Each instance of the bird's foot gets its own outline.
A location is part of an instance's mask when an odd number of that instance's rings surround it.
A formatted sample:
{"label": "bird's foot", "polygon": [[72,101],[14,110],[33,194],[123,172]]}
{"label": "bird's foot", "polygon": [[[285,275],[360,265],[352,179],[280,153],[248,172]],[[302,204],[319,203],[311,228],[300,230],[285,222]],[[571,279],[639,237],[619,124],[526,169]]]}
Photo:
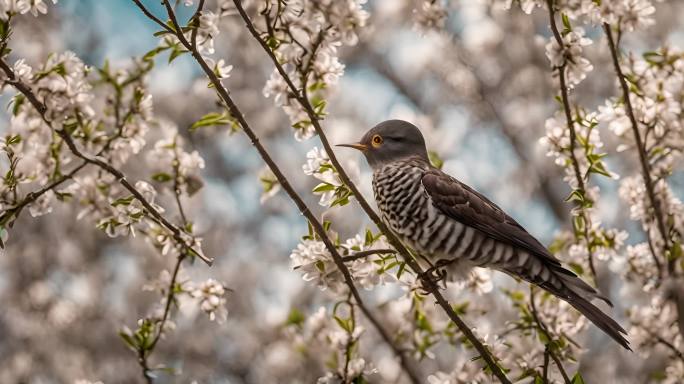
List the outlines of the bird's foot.
{"label": "bird's foot", "polygon": [[420,280],[421,284],[421,289],[426,292],[431,292],[441,281],[444,289],[446,288],[446,283],[447,271],[443,269],[445,267],[453,263],[457,259],[438,259],[435,264],[418,275],[418,279]]}

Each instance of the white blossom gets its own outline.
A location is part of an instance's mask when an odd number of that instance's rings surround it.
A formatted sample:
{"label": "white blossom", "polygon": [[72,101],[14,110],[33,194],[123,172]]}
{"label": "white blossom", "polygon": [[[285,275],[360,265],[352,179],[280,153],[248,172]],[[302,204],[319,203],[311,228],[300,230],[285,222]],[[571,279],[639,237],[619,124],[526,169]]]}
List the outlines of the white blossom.
{"label": "white blossom", "polygon": [[13,70],[15,74],[21,81],[26,82],[30,82],[31,80],[33,69],[27,64],[26,64],[24,59],[18,59],[13,66]]}
{"label": "white blossom", "polygon": [[586,38],[582,29],[578,28],[569,32],[563,36],[563,47],[560,46],[554,36],[550,37],[550,41],[546,44],[546,55],[555,69],[565,64],[568,85],[572,87],[580,83],[593,68],[592,64],[586,58],[582,57],[583,47],[592,44],[591,39]]}
{"label": "white blossom", "polygon": [[306,175],[311,175],[322,182],[319,186],[314,189],[314,194],[320,195],[320,199],[319,204],[326,207],[330,206],[337,197],[337,188],[344,185],[337,172],[333,167],[327,154],[324,149],[320,149],[315,147],[307,153],[307,162],[301,167]]}
{"label": "white blossom", "polygon": [[223,284],[211,278],[204,282],[197,288],[192,293],[193,296],[199,299],[200,309],[208,315],[211,321],[217,321],[219,324],[225,322],[228,314],[226,307],[226,300],[225,296],[226,290]]}
{"label": "white blossom", "polygon": [[290,256],[292,269],[300,271],[303,275],[304,281],[313,281],[322,289],[329,289],[333,292],[338,293],[342,291],[345,287],[341,274],[335,264],[329,251],[323,242],[317,240],[305,239],[293,250]]}
{"label": "white blossom", "polygon": [[445,7],[442,1],[422,1],[420,7],[413,11],[414,14],[415,26],[418,30],[423,31],[437,30],[438,31],[443,29],[448,15]]}
{"label": "white blossom", "polygon": [[542,7],[545,3],[541,0],[505,0],[503,3],[504,9],[510,9],[513,2],[519,3],[520,7],[526,14],[531,14],[535,7]]}
{"label": "white blossom", "polygon": [[37,217],[51,213],[53,208],[51,204],[54,197],[54,192],[51,190],[49,190],[36,199],[34,202],[29,205],[29,211],[32,217]]}

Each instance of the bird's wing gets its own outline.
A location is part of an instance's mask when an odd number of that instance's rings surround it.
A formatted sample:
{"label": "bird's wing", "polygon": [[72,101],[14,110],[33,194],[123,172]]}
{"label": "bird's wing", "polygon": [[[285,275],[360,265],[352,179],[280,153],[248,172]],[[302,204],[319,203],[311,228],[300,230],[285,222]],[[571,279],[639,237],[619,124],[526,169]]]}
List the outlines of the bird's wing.
{"label": "bird's wing", "polygon": [[464,224],[474,228],[494,239],[526,250],[552,264],[560,266],[559,261],[537,240],[512,218],[505,213],[502,209],[482,195],[465,184],[446,174],[436,169],[427,170],[422,179],[422,183],[425,190],[435,207],[448,216]]}
{"label": "bird's wing", "polygon": [[[537,240],[500,208],[485,197],[466,185],[436,169],[430,169],[422,176],[422,183],[425,191],[439,210],[448,216],[483,233],[496,240],[525,250],[537,257],[527,259],[524,265],[512,264],[523,268],[503,268],[504,271],[538,285],[571,304],[626,349],[631,350],[627,339],[622,335],[627,333],[620,325],[590,302],[594,298],[599,298],[612,306],[609,300],[579,278],[572,272],[562,267],[559,261]],[[542,269],[548,268],[557,277],[556,282],[546,280],[538,273],[534,273],[530,263],[542,263]]]}

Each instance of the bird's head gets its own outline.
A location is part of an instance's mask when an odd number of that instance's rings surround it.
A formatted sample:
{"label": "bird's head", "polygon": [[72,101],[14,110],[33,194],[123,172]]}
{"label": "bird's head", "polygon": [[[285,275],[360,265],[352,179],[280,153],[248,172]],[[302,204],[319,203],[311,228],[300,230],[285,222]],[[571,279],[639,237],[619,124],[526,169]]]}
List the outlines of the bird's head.
{"label": "bird's head", "polygon": [[429,162],[424,138],[418,128],[412,124],[401,120],[389,120],[378,124],[367,132],[358,143],[346,144],[339,144],[338,146],[350,147],[359,150],[363,153],[371,167],[375,169],[383,166],[384,164],[412,156],[417,156]]}

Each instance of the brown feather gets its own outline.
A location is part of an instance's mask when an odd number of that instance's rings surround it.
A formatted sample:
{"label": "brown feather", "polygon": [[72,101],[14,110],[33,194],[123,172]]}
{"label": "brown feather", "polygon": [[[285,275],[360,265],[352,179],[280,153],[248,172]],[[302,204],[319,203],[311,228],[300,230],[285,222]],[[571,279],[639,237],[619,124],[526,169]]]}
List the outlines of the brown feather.
{"label": "brown feather", "polygon": [[[521,268],[515,263],[510,266],[491,266],[537,285],[569,303],[622,346],[631,351],[628,341],[623,336],[626,332],[620,325],[590,302],[594,298],[599,298],[612,306],[609,300],[570,271],[564,268],[559,261],[535,238],[500,208],[484,196],[461,182],[437,169],[432,168],[426,171],[422,178],[422,184],[433,205],[448,216],[483,233],[489,237],[528,253],[537,260],[526,263]],[[547,270],[555,279],[546,282],[539,274],[535,275],[531,272],[531,263],[541,263],[541,268]]]}

